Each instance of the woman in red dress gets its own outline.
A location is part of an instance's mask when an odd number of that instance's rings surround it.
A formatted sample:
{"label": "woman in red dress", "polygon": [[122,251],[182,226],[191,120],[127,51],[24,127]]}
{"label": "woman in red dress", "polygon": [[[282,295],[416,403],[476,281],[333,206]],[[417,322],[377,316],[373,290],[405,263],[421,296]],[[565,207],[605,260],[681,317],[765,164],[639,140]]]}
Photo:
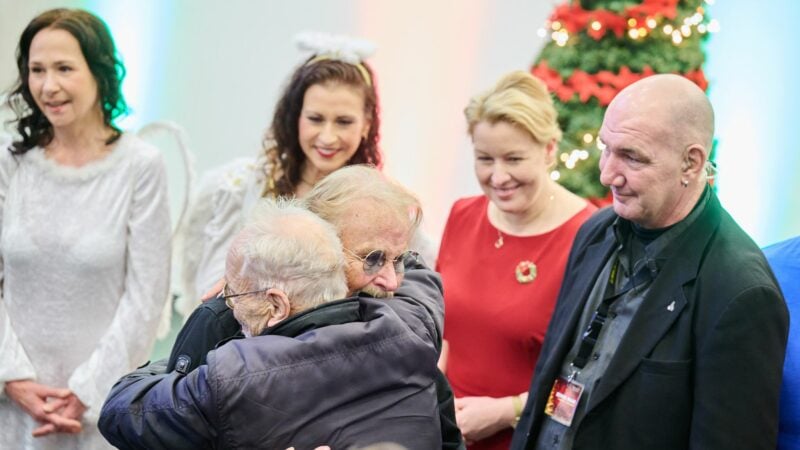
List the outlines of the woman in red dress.
{"label": "woman in red dress", "polygon": [[556,183],[551,177],[561,133],[552,100],[543,83],[526,72],[518,71],[504,76],[494,88],[471,99],[465,113],[474,146],[475,173],[484,195],[460,199],[453,206],[443,235],[437,266],[442,276],[445,290],[445,346],[440,363],[452,385],[456,398],[456,419],[471,449],[508,449],[512,432],[527,397],[527,391],[562,280],[569,251],[578,228],[596,208]]}

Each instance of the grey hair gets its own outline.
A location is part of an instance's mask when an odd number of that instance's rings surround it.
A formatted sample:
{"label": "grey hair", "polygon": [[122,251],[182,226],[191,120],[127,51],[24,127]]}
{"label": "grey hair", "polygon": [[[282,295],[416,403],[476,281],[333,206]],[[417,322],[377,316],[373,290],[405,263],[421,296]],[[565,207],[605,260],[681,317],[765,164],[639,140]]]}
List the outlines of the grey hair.
{"label": "grey hair", "polygon": [[[236,287],[240,292],[276,288],[285,292],[291,303],[290,316],[327,302],[344,297],[347,291],[346,281],[344,273],[345,261],[340,240],[333,226],[305,208],[296,200],[280,200],[264,199],[257,205],[245,227],[235,237],[226,258],[226,281]],[[270,317],[273,305],[261,296],[251,295],[233,299],[235,316],[250,335],[259,334]]]}
{"label": "grey hair", "polygon": [[376,205],[386,208],[405,221],[413,233],[422,221],[422,210],[419,200],[406,188],[382,174],[378,169],[367,165],[351,165],[336,170],[316,184],[303,200],[308,209],[334,225],[341,230],[342,226],[347,218],[348,206],[357,201],[366,200],[371,201]]}

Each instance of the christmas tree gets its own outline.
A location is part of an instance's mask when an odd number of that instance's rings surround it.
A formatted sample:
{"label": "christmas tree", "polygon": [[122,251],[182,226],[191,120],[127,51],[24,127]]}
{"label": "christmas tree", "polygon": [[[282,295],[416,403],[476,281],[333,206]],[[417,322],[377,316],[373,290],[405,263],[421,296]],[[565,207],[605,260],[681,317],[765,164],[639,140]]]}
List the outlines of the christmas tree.
{"label": "christmas tree", "polygon": [[720,25],[707,17],[706,6],[711,0],[572,0],[557,7],[539,34],[549,39],[530,71],[544,81],[553,94],[564,136],[559,149],[558,162],[550,176],[572,191],[584,197],[600,199],[607,197],[608,190],[600,184],[598,162],[602,146],[597,137],[605,109],[616,94],[624,87],[644,77],[658,73],[674,73],[683,75],[706,90],[708,84],[702,69],[705,58],[701,45],[711,32],[716,32]]}

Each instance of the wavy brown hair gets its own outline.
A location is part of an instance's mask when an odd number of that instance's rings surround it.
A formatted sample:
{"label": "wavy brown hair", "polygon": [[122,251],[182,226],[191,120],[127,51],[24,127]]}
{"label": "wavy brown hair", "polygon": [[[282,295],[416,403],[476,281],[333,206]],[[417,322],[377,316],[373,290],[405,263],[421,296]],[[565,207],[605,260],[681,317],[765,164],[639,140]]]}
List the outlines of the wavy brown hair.
{"label": "wavy brown hair", "polygon": [[117,140],[122,131],[113,124],[114,119],[127,112],[127,107],[121,91],[121,83],[125,73],[124,67],[117,55],[115,45],[108,27],[100,18],[84,10],[59,8],[46,11],[37,16],[27,25],[20,38],[16,55],[19,78],[7,101],[16,117],[11,123],[17,122],[16,128],[21,140],[15,142],[10,150],[15,154],[22,154],[37,146],[45,146],[51,142],[54,136],[52,126],[46,117],[36,104],[29,87],[29,54],[31,43],[38,32],[47,28],[61,29],[68,32],[78,41],[83,55],[98,87],[98,95],[103,115],[103,123],[115,132],[105,143],[110,144]]}
{"label": "wavy brown hair", "polygon": [[[338,60],[326,59],[310,62],[316,57],[313,56],[296,69],[277,103],[270,132],[265,140],[265,149],[274,164],[280,166],[279,176],[274,181],[274,188],[265,190],[265,194],[269,193],[279,196],[292,196],[301,179],[301,171],[306,158],[299,143],[299,119],[307,89],[313,85],[329,83],[340,83],[360,89],[364,96],[365,117],[371,122],[367,137],[361,141],[354,155],[346,164],[371,164],[380,168],[382,160],[378,144],[380,123],[379,112],[379,104],[374,75],[370,67],[365,63],[360,63],[369,74],[371,80],[370,84],[355,65]],[[268,180],[272,179],[272,174],[267,174]]]}

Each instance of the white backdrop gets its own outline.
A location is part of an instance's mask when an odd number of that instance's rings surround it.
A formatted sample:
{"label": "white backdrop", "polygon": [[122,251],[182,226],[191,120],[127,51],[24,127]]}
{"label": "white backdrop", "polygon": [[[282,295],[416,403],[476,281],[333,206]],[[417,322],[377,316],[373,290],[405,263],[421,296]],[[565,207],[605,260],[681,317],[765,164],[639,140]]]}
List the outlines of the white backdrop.
{"label": "white backdrop", "polygon": [[[120,124],[133,130],[152,120],[172,120],[185,127],[201,172],[236,157],[258,153],[262,134],[268,125],[278,92],[293,68],[305,56],[296,51],[291,37],[299,31],[314,30],[362,36],[375,42],[379,50],[370,61],[376,71],[382,104],[382,145],[386,161],[385,171],[415,191],[422,199],[426,215],[425,230],[437,241],[453,200],[480,192],[472,172],[471,151],[461,112],[470,96],[488,87],[507,70],[527,69],[544,43],[536,34],[556,2],[552,0],[110,0],[100,1],[0,0],[0,90],[11,86],[16,76],[14,53],[20,31],[36,13],[55,6],[84,7],[103,17],[111,28],[129,73],[123,88],[133,113]],[[711,98],[717,109],[721,171],[718,184],[724,204],[761,246],[800,232],[800,214],[793,212],[799,204],[795,173],[800,159],[785,157],[799,152],[791,123],[796,122],[794,108],[800,96],[797,86],[785,74],[797,74],[798,46],[795,29],[800,7],[791,0],[760,2],[726,0],[712,10],[712,17],[719,17],[723,28],[709,43]],[[173,196],[177,201],[182,191],[181,162],[175,152],[167,149]],[[762,135],[784,145],[770,145],[754,151]],[[763,42],[773,44],[772,59],[765,60]],[[742,98],[742,86],[757,87]],[[758,66],[758,75],[746,68],[752,63]],[[785,40],[773,34],[786,29]],[[754,166],[753,159],[773,161]],[[768,18],[771,28],[761,28]],[[749,7],[745,15],[737,8]]]}
{"label": "white backdrop", "polygon": [[[16,79],[14,53],[20,31],[36,13],[54,6],[86,7],[104,18],[111,28],[129,73],[123,86],[133,114],[121,124],[134,129],[151,120],[172,120],[186,128],[199,172],[239,156],[250,156],[259,151],[261,135],[268,126],[278,94],[291,71],[304,57],[294,46],[293,35],[299,31],[316,30],[364,37],[376,43],[379,51],[369,60],[376,72],[382,107],[382,146],[386,160],[385,171],[415,191],[423,201],[426,215],[424,229],[437,241],[452,202],[458,197],[480,192],[472,174],[471,152],[461,111],[471,95],[491,85],[500,75],[510,70],[528,68],[544,42],[535,34],[553,7],[550,1],[503,0],[437,1],[353,1],[349,0],[255,1],[242,0],[73,2],[0,0],[0,87],[7,88]],[[174,180],[181,180],[180,157],[168,156]],[[172,191],[182,190],[180,181],[171,183]]]}

